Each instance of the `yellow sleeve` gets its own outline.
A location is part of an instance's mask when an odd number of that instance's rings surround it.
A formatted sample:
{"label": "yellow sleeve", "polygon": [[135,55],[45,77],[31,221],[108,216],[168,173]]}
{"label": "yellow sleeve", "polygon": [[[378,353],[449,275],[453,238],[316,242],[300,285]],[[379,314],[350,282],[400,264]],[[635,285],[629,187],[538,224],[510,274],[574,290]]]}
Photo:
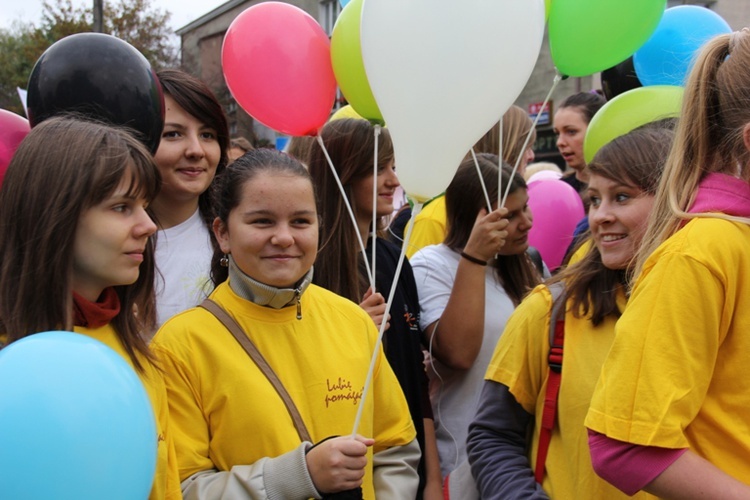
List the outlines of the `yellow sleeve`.
{"label": "yellow sleeve", "polygon": [[[430,245],[441,244],[444,240],[446,235],[447,221],[445,207],[445,197],[442,196],[432,201],[413,221],[414,226],[409,240],[406,255],[409,259],[418,251],[423,248]],[[408,231],[409,225],[407,225],[404,234],[406,235]]]}
{"label": "yellow sleeve", "polygon": [[168,349],[152,341],[152,347],[159,356],[163,368],[167,392],[177,460],[179,465],[179,477],[181,481],[198,472],[216,467],[209,457],[209,449],[210,437],[208,432],[209,426],[205,419],[198,399],[200,393],[194,386],[195,377],[179,352],[174,352],[175,346]]}
{"label": "yellow sleeve", "polygon": [[712,379],[724,327],[729,319],[724,316],[724,286],[715,274],[693,257],[663,251],[640,278],[623,315],[617,323],[614,343],[604,364],[585,423],[587,427],[615,439],[639,445],[678,448],[689,447],[683,430],[694,420],[700,410]]}
{"label": "yellow sleeve", "polygon": [[540,285],[529,294],[516,309],[509,319],[496,347],[484,378],[505,385],[528,413],[535,414],[537,401],[547,377],[547,354],[549,350],[549,317],[552,299],[549,291],[546,286]]}

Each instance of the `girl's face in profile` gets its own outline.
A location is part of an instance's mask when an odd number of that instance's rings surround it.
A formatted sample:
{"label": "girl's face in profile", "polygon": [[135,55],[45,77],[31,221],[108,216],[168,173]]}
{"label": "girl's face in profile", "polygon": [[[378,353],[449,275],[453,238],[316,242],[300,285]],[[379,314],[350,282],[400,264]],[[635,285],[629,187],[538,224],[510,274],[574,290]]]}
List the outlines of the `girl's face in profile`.
{"label": "girl's face in profile", "polygon": [[588,194],[590,198],[589,223],[594,242],[601,255],[603,264],[610,269],[626,269],[630,264],[641,242],[647,226],[646,222],[653,206],[654,196],[646,193],[637,187],[620,183],[593,173],[589,179]]}
{"label": "girl's face in profile", "polygon": [[239,205],[231,211],[226,222],[217,219],[214,223],[214,231],[222,251],[233,256],[235,263],[245,274],[262,283],[279,288],[293,288],[310,269],[315,261],[318,245],[318,217],[312,184],[309,179],[291,174],[284,173],[262,172],[245,182],[242,188],[242,196]]}
{"label": "girl's face in profile", "polygon": [[143,197],[134,197],[128,194],[132,174],[127,173],[113,193],[101,202],[86,210],[81,214],[76,231],[74,243],[73,276],[73,290],[90,301],[96,301],[106,287],[133,284],[138,278],[140,265],[143,261],[148,238],[156,232],[156,225],[146,212],[147,202]]}
{"label": "girl's face in profile", "polygon": [[[394,194],[396,189],[400,184],[395,171],[394,161],[392,160],[385,165],[379,165],[377,179],[377,193],[376,216],[381,217],[392,214],[394,207]],[[353,203],[356,208],[357,214],[364,217],[371,218],[373,209],[373,183],[374,175],[370,175],[357,181],[352,184],[352,193]]]}

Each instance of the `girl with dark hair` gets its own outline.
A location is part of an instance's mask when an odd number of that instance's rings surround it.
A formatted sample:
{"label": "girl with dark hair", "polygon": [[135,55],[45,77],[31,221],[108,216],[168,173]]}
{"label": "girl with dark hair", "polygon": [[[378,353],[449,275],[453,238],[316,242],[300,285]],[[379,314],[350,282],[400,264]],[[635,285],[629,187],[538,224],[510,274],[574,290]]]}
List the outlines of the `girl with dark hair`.
{"label": "girl with dark hair", "polygon": [[144,333],[153,330],[153,251],[149,238],[157,229],[145,209],[159,191],[160,179],[149,151],[128,133],[109,126],[69,117],[53,117],[34,127],[19,147],[8,167],[0,193],[0,326],[8,343],[40,332],[63,329],[86,335],[104,343],[117,352],[134,367],[149,395],[157,420],[158,444],[156,473],[150,499],[181,498],[164,382],[144,339]]}
{"label": "girl with dark hair", "polygon": [[[296,159],[268,148],[248,152],[227,168],[216,186],[216,218],[212,226],[219,246],[213,261],[215,288],[208,302],[172,317],[157,333],[151,345],[163,358],[173,422],[177,430],[176,447],[185,498],[230,499],[270,498],[297,499],[317,498],[361,487],[365,499],[415,498],[419,452],[408,409],[395,377],[382,353],[377,357],[371,389],[362,402],[365,380],[378,333],[370,317],[355,304],[311,283],[318,246],[319,225],[314,190],[309,174]],[[364,405],[358,431],[372,438],[350,437],[360,402]],[[251,355],[242,348],[249,340],[260,354]]]}
{"label": "girl with dark hair", "polygon": [[617,324],[615,340],[603,366],[585,422],[588,429],[591,455],[597,474],[629,494],[642,489],[663,498],[750,498],[750,430],[747,410],[750,406],[750,378],[746,377],[750,356],[750,307],[750,171],[750,28],[709,39],[696,58],[685,87],[681,117],[642,245],[637,254],[633,289],[629,304]]}
{"label": "girl with dark hair", "polygon": [[[309,171],[318,192],[323,242],[316,261],[315,283],[357,303],[370,313],[378,328],[383,320],[385,305],[383,295],[387,296],[392,286],[401,249],[380,236],[376,241],[376,294],[370,289],[356,232],[367,243],[366,258],[371,261],[372,245],[371,235],[373,216],[373,182],[377,183],[378,198],[375,213],[380,230],[384,218],[393,212],[394,193],[399,184],[394,168],[393,146],[387,129],[382,130],[379,140],[378,175],[373,175],[374,128],[367,120],[349,118],[332,121],[323,128],[320,134],[345,191],[357,222],[357,228],[352,224],[335,178],[319,145],[314,143],[310,152]],[[383,342],[386,356],[398,379],[406,397],[423,456],[420,462],[420,489],[417,498],[442,498],[441,482],[422,346],[422,332],[419,326],[419,300],[412,270],[406,260],[400,274]]]}
{"label": "girl with dark hair", "polygon": [[[627,301],[627,278],[632,269],[632,261],[646,228],[646,222],[672,138],[670,130],[653,128],[635,131],[614,140],[602,148],[589,166],[589,182],[591,239],[577,262],[534,290],[518,307],[508,322],[489,365],[475,417],[469,431],[467,446],[472,470],[483,498],[523,499],[546,498],[626,498],[623,494],[596,476],[591,465],[583,422],[598,374],[614,338],[614,326]],[[555,325],[558,320],[564,320],[564,352],[556,418],[545,462],[537,463],[546,402],[549,398],[548,385],[553,384],[548,357],[550,350],[550,324]],[[535,482],[535,464],[539,478],[544,473],[542,483]],[[559,313],[553,317],[554,304],[560,304]],[[560,290],[556,301],[551,290]],[[527,441],[529,431],[533,438]]]}
{"label": "girl with dark hair", "polygon": [[196,305],[210,293],[209,267],[213,251],[210,232],[213,217],[209,189],[213,179],[226,167],[229,139],[227,122],[221,106],[210,89],[201,81],[180,70],[168,69],[157,73],[165,94],[165,125],[155,159],[163,180],[162,190],[152,204],[151,208],[159,225],[156,241],[156,259],[157,269],[156,284],[158,324],[162,323],[172,315]]}
{"label": "girl with dark hair", "polygon": [[[542,279],[526,253],[532,217],[527,205],[528,197],[526,185],[520,174],[511,175],[510,167],[505,164],[502,174],[503,189],[510,185],[510,193],[504,208],[487,213],[487,203],[473,159],[463,161],[446,192],[448,231],[444,243],[423,248],[412,259],[422,310],[420,323],[427,335],[431,361],[427,371],[431,381],[431,392],[441,469],[444,477],[466,460],[465,440],[485,371],[495,344],[505,322],[524,295]],[[490,201],[498,199],[498,159],[496,155],[478,154],[477,159]]]}
{"label": "girl with dark hair", "polygon": [[579,92],[568,97],[563,101],[554,116],[553,123],[553,128],[557,138],[556,144],[568,167],[574,171],[575,176],[566,176],[563,178],[579,191],[585,186],[588,177],[583,148],[586,131],[591,120],[596,113],[607,101],[598,93],[588,92]]}
{"label": "girl with dark hair", "polygon": [[[497,154],[500,149],[500,140],[502,140],[502,149],[503,161],[513,167],[518,162],[518,174],[523,176],[527,164],[534,159],[533,145],[536,139],[536,132],[533,128],[533,122],[527,113],[518,106],[512,104],[502,117],[502,136],[500,132],[500,122],[494,125],[473,147],[475,153]],[[442,243],[447,233],[447,227],[445,203],[445,198],[442,193],[426,203],[423,209],[416,217],[413,223],[413,228],[407,249],[406,254],[410,259],[419,250],[427,246]],[[525,139],[531,134],[527,143]],[[466,158],[471,158],[468,152]],[[525,143],[527,148],[522,149]]]}

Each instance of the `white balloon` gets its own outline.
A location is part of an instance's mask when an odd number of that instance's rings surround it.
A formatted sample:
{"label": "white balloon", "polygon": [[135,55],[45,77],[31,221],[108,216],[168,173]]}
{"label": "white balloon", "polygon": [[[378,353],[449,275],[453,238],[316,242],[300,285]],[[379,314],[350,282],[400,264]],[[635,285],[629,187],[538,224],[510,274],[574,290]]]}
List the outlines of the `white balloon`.
{"label": "white balloon", "polygon": [[540,51],[544,28],[545,0],[422,0],[365,0],[361,19],[361,41],[363,61],[370,86],[392,137],[399,179],[409,195],[422,199],[430,198],[444,191],[466,153],[501,117],[522,91],[531,74]]}

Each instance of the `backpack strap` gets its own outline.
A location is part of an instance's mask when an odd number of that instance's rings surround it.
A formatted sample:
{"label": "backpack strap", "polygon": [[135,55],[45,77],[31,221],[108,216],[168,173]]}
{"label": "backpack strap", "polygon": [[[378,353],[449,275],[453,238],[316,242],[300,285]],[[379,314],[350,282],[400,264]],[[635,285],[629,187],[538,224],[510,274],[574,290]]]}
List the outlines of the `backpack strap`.
{"label": "backpack strap", "polygon": [[207,310],[212,314],[228,329],[261,371],[267,378],[283,401],[292,420],[299,436],[302,441],[307,441],[312,442],[310,435],[298,410],[291,397],[273,370],[241,327],[220,305],[210,299],[205,299],[199,306]]}
{"label": "backpack strap", "polygon": [[550,318],[548,365],[548,377],[543,410],[535,471],[535,478],[537,483],[541,484],[544,478],[546,458],[548,453],[552,432],[556,422],[557,408],[562,368],[565,319],[565,307],[566,301],[564,284],[559,281],[548,286],[553,300]]}

